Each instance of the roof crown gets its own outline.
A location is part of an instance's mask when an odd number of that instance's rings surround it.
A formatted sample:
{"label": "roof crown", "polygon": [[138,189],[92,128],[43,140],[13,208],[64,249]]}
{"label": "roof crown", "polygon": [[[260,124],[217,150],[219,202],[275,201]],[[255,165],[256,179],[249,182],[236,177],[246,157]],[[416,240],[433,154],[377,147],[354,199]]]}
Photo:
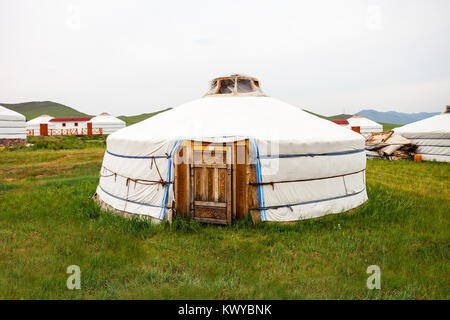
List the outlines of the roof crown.
{"label": "roof crown", "polygon": [[265,95],[260,88],[259,82],[256,78],[244,75],[236,74],[231,74],[233,75],[223,77],[219,77],[212,80],[210,84],[210,89],[204,96],[265,96]]}

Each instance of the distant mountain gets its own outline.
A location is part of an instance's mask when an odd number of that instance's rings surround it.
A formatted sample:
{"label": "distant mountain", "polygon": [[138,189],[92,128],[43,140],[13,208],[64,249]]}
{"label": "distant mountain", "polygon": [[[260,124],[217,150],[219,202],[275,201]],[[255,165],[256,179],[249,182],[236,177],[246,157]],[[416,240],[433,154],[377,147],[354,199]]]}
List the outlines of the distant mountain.
{"label": "distant mountain", "polygon": [[381,123],[402,124],[406,124],[421,120],[439,114],[439,112],[431,113],[424,112],[416,113],[404,113],[393,111],[384,112],[380,112],[375,110],[363,110],[357,113],[357,114],[377,122]]}
{"label": "distant mountain", "polygon": [[173,108],[165,108],[167,109],[157,111],[152,113],[144,113],[139,115],[131,116],[119,116],[118,118],[126,122],[127,126],[142,121],[151,117],[155,115],[169,110]]}
{"label": "distant mountain", "polygon": [[32,102],[18,103],[14,104],[0,103],[3,106],[7,108],[15,111],[25,116],[27,121],[37,117],[44,114],[59,118],[66,117],[88,117],[88,115],[72,108],[55,102],[49,101],[36,101]]}

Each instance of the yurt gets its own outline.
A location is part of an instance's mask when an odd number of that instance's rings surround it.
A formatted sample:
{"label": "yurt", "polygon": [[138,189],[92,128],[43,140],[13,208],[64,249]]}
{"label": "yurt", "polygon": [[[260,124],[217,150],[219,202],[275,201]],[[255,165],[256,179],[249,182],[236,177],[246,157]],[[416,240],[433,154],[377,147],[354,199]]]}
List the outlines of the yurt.
{"label": "yurt", "polygon": [[253,221],[295,221],[346,211],[362,204],[367,200],[365,176],[366,160],[364,138],[357,133],[305,112],[298,108],[264,94],[257,79],[239,74],[214,79],[205,96],[115,132],[107,137],[107,147],[100,173],[99,183],[95,197],[103,206],[126,215],[141,215],[150,217],[156,222],[171,219],[174,215],[187,217],[206,223],[229,224],[250,214]]}
{"label": "yurt", "polygon": [[44,114],[43,114],[26,122],[26,126],[27,132],[28,135],[37,136],[41,135],[41,129],[42,125],[46,125],[48,131],[49,128],[50,129],[55,125],[49,121],[55,118],[54,117]]}
{"label": "yurt", "polygon": [[95,117],[94,117],[88,122],[92,123],[92,128],[101,128],[104,135],[108,135],[116,131],[125,127],[126,126],[125,122],[105,112],[104,112],[99,115]]}
{"label": "yurt", "polygon": [[347,119],[348,123],[349,123],[348,127],[352,128],[355,127],[359,127],[361,133],[382,132],[384,127],[380,124],[367,118],[363,117],[359,115],[355,115]]}
{"label": "yurt", "polygon": [[418,154],[422,155],[422,160],[427,160],[445,162],[450,162],[450,106],[447,106],[446,110],[441,114],[399,127],[394,129],[395,132],[410,140],[418,146],[416,152]]}
{"label": "yurt", "polygon": [[17,144],[26,144],[26,139],[25,116],[7,108],[0,106],[0,146],[9,146]]}

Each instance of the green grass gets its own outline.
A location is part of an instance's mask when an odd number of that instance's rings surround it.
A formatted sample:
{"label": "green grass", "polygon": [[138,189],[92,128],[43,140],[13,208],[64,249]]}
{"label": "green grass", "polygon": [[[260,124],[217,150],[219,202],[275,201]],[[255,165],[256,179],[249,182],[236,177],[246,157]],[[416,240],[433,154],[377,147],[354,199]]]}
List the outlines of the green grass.
{"label": "green grass", "polygon": [[168,108],[161,110],[151,113],[144,113],[139,115],[131,116],[119,116],[118,118],[126,122],[127,127],[128,126],[144,120],[163,112],[164,112],[169,110],[173,108]]}
{"label": "green grass", "polygon": [[[153,225],[147,221],[127,219],[104,212],[90,199],[96,188],[104,147],[86,144],[81,148],[63,150],[23,149],[0,152],[0,299],[106,299],[129,298],[168,299],[182,298],[215,299],[313,299],[450,299],[449,200],[450,164],[404,161],[393,162],[380,160],[368,161],[367,182],[369,202],[350,212],[302,221],[292,225],[262,224],[254,226],[246,220],[229,227],[213,226],[177,219],[171,224]],[[381,267],[381,290],[366,289],[367,267],[374,264]],[[70,265],[81,266],[81,290],[68,290],[66,268]]]}
{"label": "green grass", "polygon": [[11,104],[0,103],[0,105],[15,111],[24,115],[27,121],[37,117],[43,114],[46,114],[57,118],[66,117],[88,117],[88,115],[77,110],[73,108],[55,102],[49,101],[33,101],[35,102],[30,102]]}
{"label": "green grass", "polygon": [[379,124],[383,125],[383,131],[389,131],[393,129],[394,128],[404,126],[400,124],[381,123]]}

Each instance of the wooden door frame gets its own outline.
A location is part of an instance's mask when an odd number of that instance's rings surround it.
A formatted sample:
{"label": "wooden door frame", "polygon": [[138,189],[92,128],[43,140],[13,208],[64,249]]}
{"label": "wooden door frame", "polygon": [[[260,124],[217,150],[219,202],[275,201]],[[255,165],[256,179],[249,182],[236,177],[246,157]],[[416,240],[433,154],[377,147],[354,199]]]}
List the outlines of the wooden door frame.
{"label": "wooden door frame", "polygon": [[[225,159],[226,163],[218,165],[216,164],[209,165],[203,163],[203,153],[205,142],[196,141],[192,141],[191,146],[192,157],[190,163],[190,214],[193,219],[200,222],[220,224],[226,224],[230,225],[232,222],[232,202],[233,204],[232,184],[233,180],[232,175],[232,161],[234,157],[233,152],[233,144],[228,143],[206,143],[215,147],[216,144],[220,147],[225,147]],[[223,220],[211,218],[197,217],[195,214],[196,207],[195,200],[195,168],[200,168],[202,167],[222,169],[226,169],[226,209],[226,219]],[[195,147],[200,145],[202,154],[202,164],[195,163],[194,155],[195,151]],[[212,208],[218,205],[211,205]]]}
{"label": "wooden door frame", "polygon": [[174,215],[178,215],[191,218],[195,218],[195,205],[193,202],[195,189],[194,182],[194,145],[202,143],[202,145],[227,145],[227,181],[231,181],[227,185],[227,200],[230,204],[230,214],[227,213],[227,224],[231,224],[235,220],[244,219],[249,213],[250,204],[253,188],[249,185],[252,179],[251,175],[255,173],[251,168],[249,161],[249,141],[246,137],[241,139],[228,142],[203,142],[191,140],[184,140],[177,151],[174,156],[174,185],[173,183],[174,199],[173,205],[174,211]]}

